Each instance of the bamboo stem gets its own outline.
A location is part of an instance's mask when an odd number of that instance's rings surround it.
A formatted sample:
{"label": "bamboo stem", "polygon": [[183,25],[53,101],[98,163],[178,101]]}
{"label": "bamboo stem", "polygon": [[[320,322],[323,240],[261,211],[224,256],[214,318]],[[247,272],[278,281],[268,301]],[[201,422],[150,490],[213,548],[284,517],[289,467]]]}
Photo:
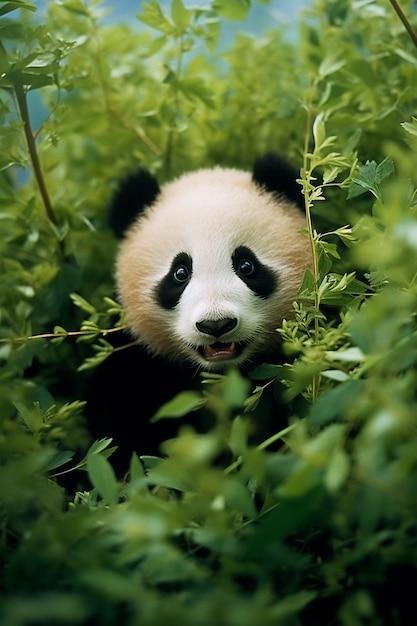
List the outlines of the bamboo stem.
{"label": "bamboo stem", "polygon": [[35,176],[49,220],[56,226],[58,225],[58,221],[50,200],[43,175],[36,146],[28,109],[26,94],[23,85],[16,84],[14,88],[21,118],[24,125],[24,130],[29,152],[32,163]]}

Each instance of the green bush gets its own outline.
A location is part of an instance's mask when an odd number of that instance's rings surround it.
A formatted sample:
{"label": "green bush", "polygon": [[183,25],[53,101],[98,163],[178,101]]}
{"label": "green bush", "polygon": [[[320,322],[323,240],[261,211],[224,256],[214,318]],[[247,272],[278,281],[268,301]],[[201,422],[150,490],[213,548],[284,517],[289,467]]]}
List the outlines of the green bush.
{"label": "green bush", "polygon": [[[79,625],[157,626],[166,620],[175,625],[402,626],[416,625],[417,553],[417,372],[417,173],[417,20],[412,0],[394,1],[315,0],[301,18],[296,43],[278,25],[259,38],[245,30],[250,0],[215,1],[211,7],[187,9],[177,0],[165,12],[156,0],[142,3],[139,18],[143,28],[105,24],[100,1],[63,0],[49,3],[44,17],[36,16],[34,2],[2,2],[0,8],[0,226],[0,418],[1,622],[8,626]],[[306,243],[312,247],[315,267],[306,276],[292,318],[281,326],[285,364],[258,368],[253,388],[235,372],[208,379],[198,400],[210,406],[222,427],[201,436],[188,429],[162,445],[163,458],[132,457],[127,480],[117,481],[111,463],[111,439],[91,442],[82,413],[89,372],[113,350],[107,336],[123,323],[123,313],[114,300],[112,271],[116,245],[106,225],[105,207],[118,178],[136,163],[144,163],[162,180],[201,165],[222,164],[249,168],[255,156],[271,148],[284,152],[299,169],[306,210]],[[291,412],[287,428],[255,448],[247,443],[242,419],[271,387],[279,388]],[[87,475],[92,489],[72,494],[61,487],[65,475]],[[241,31],[220,55],[219,36],[228,20],[241,20]],[[225,468],[213,462],[225,436],[234,460]],[[190,409],[188,394],[176,400],[179,414]],[[37,128],[29,115],[40,107],[44,115]],[[271,451],[272,440],[283,442],[278,452]]]}

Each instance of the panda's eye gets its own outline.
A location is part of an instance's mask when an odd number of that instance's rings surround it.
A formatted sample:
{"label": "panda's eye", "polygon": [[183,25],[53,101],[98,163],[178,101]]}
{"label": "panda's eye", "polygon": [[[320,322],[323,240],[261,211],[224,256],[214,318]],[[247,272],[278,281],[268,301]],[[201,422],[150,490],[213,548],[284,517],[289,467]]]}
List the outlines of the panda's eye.
{"label": "panda's eye", "polygon": [[253,263],[248,259],[242,259],[239,264],[238,268],[238,272],[240,275],[249,276],[253,275],[255,271],[255,267]]}
{"label": "panda's eye", "polygon": [[174,274],[173,272],[174,280],[179,283],[183,283],[186,282],[189,278],[190,273],[187,267],[183,265],[180,265],[174,269]]}
{"label": "panda's eye", "polygon": [[180,252],[174,258],[171,263],[169,270],[159,283],[155,286],[155,298],[158,304],[163,308],[169,310],[174,309],[180,300],[183,293],[190,281],[192,276],[192,269],[193,265],[191,256],[185,252]]}
{"label": "panda's eye", "polygon": [[242,282],[256,295],[263,298],[270,296],[277,287],[277,275],[271,268],[261,262],[255,253],[251,249],[246,246],[238,246],[234,251],[231,258],[233,270]]}

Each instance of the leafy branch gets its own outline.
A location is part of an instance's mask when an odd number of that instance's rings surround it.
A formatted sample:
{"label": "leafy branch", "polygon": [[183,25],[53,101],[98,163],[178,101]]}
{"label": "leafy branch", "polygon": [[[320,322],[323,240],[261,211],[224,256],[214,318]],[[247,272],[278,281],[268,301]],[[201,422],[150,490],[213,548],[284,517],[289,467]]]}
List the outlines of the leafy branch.
{"label": "leafy branch", "polygon": [[47,215],[50,221],[56,226],[58,226],[58,221],[51,202],[49,196],[39,159],[31,123],[27,102],[26,93],[23,84],[15,83],[14,89],[21,118],[23,122],[24,130],[30,156],[35,176],[42,198]]}
{"label": "leafy branch", "polygon": [[104,337],[109,334],[119,332],[125,330],[126,326],[119,326],[107,329],[99,329],[96,327],[86,328],[76,331],[68,331],[58,326],[54,328],[54,332],[48,333],[43,333],[32,335],[7,338],[0,338],[0,343],[23,343],[30,340],[49,339],[62,339],[72,337],[90,337],[94,338],[100,335]]}
{"label": "leafy branch", "polygon": [[[210,46],[215,38],[214,33],[218,25],[218,19],[209,8],[188,8],[184,5],[183,0],[172,0],[169,14],[165,13],[157,0],[142,3],[142,12],[137,16],[141,22],[163,34],[160,42],[170,42],[172,49],[172,62],[164,64],[165,75],[162,81],[168,92],[161,113],[166,119],[167,126],[166,141],[163,152],[163,168],[165,178],[171,174],[175,143],[178,134],[184,132],[188,126],[190,115],[189,109],[183,108],[183,103],[189,106],[195,100],[206,104],[211,103],[213,95],[211,91],[200,77],[189,78],[185,76],[184,58],[195,46],[197,41],[203,39]],[[241,19],[246,14],[249,4],[242,13],[238,11],[236,16],[233,9],[229,18],[234,19]],[[227,9],[220,5],[218,10],[226,15]]]}
{"label": "leafy branch", "polygon": [[[13,61],[9,60],[6,47],[0,41],[0,56],[3,70],[0,76],[3,88],[14,93],[20,117],[23,123],[23,129],[35,178],[38,186],[48,219],[54,227],[58,227],[58,220],[50,199],[36,146],[35,135],[32,128],[27,99],[27,87],[40,88],[53,82],[52,75],[57,71],[59,64],[59,54],[56,50],[51,63],[48,57],[48,52],[44,52],[44,58],[36,52],[30,53],[23,59]],[[31,11],[37,10],[28,4],[19,2],[9,2],[2,10],[2,14],[10,12],[19,8]],[[63,241],[59,237],[59,245],[63,252]],[[7,34],[7,25],[1,32]],[[36,29],[32,33],[36,39]],[[16,32],[20,27],[16,25]],[[9,35],[14,32],[10,29]]]}
{"label": "leafy branch", "polygon": [[138,125],[132,118],[127,119],[119,110],[114,100],[111,87],[113,87],[104,61],[105,55],[102,46],[99,29],[95,21],[91,18],[91,23],[92,35],[91,39],[95,44],[94,62],[97,69],[97,75],[103,94],[105,106],[108,114],[116,120],[119,124],[130,132],[133,132],[142,143],[146,145],[149,150],[156,155],[161,154],[161,149],[151,138],[147,133],[142,126]]}
{"label": "leafy branch", "polygon": [[[32,340],[48,339],[57,344],[68,338],[75,338],[79,341],[92,342],[98,338],[98,342],[93,344],[94,355],[86,358],[78,368],[78,372],[96,367],[113,353],[126,349],[136,344],[136,340],[116,347],[104,339],[109,335],[121,332],[127,328],[124,322],[124,312],[118,303],[108,297],[104,297],[104,301],[107,306],[106,311],[99,311],[92,304],[76,293],[72,293],[70,297],[74,304],[89,316],[81,322],[80,330],[70,332],[61,326],[55,326],[53,332],[25,336],[0,338],[0,344],[12,344],[25,343]],[[113,319],[117,317],[116,325],[109,328],[103,328],[103,323],[109,323],[109,319]]]}
{"label": "leafy branch", "polygon": [[[307,114],[304,141],[303,165],[299,181],[303,189],[307,230],[311,248],[312,264],[311,275],[308,271],[300,291],[302,298],[305,293],[312,293],[313,305],[313,345],[317,345],[321,342],[320,323],[323,319],[320,309],[323,299],[345,290],[348,284],[354,280],[354,273],[342,276],[327,275],[331,265],[328,261],[329,257],[339,257],[335,246],[324,241],[325,236],[335,235],[345,242],[353,241],[352,231],[348,225],[324,234],[319,234],[313,226],[312,211],[315,202],[325,200],[323,190],[331,186],[346,187],[350,184],[357,166],[357,160],[347,151],[346,155],[332,150],[332,146],[336,143],[336,136],[327,136],[325,124],[326,117],[324,112],[319,113],[312,123],[312,97],[314,89],[312,84],[306,103]],[[313,401],[317,398],[320,382],[320,374],[314,374],[312,381],[312,389],[311,396]],[[343,180],[335,182],[339,175],[348,168],[349,172]],[[313,152],[309,150],[311,131],[314,139],[314,145]],[[321,182],[317,184],[317,177],[320,176]]]}

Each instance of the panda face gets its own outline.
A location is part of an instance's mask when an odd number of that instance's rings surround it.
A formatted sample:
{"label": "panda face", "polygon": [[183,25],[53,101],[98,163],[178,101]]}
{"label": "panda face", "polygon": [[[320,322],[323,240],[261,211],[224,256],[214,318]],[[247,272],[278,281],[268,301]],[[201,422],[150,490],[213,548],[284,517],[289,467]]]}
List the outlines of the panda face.
{"label": "panda face", "polygon": [[265,358],[277,349],[279,342],[277,328],[290,312],[305,270],[311,264],[307,238],[299,232],[304,224],[303,216],[292,203],[260,188],[252,179],[249,173],[229,169],[215,168],[186,175],[163,187],[156,199],[130,228],[121,244],[117,262],[116,276],[121,302],[125,309],[129,327],[147,349],[172,361],[190,362],[205,370],[220,371],[231,365],[241,366]]}
{"label": "panda face", "polygon": [[231,363],[240,364],[249,356],[249,347],[253,348],[254,344],[249,319],[256,320],[264,309],[268,298],[276,289],[277,278],[274,271],[261,262],[250,248],[239,244],[228,257],[221,255],[219,263],[215,264],[209,249],[206,257],[199,257],[193,269],[193,259],[189,254],[182,252],[175,256],[168,272],[156,287],[155,294],[156,301],[161,308],[177,313],[176,330],[180,339],[184,338],[188,357],[203,367],[214,369]]}

